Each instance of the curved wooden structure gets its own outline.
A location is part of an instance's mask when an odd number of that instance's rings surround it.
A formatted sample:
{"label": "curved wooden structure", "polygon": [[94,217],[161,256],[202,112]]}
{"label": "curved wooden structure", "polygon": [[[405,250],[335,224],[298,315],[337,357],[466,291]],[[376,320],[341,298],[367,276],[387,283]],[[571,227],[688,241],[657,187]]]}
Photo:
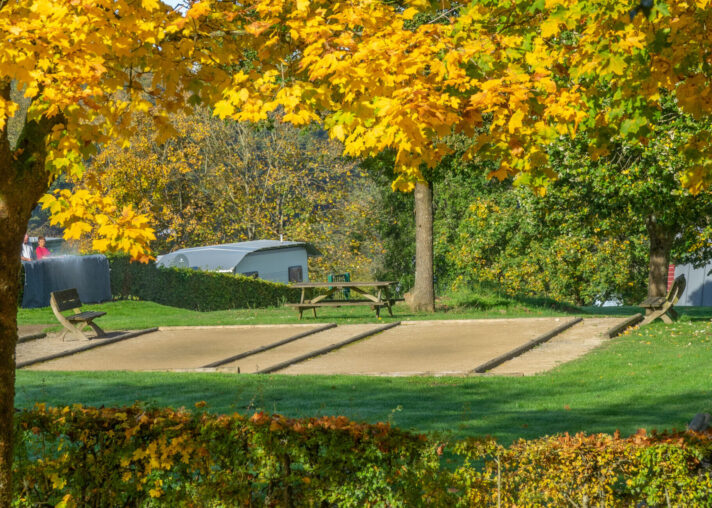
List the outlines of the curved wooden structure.
{"label": "curved wooden structure", "polygon": [[[106,335],[103,329],[94,323],[93,320],[106,314],[105,312],[93,311],[89,311],[81,312],[81,301],[75,288],[53,292],[50,296],[50,305],[59,322],[63,325],[65,329],[60,337],[64,340],[67,333],[72,333],[78,340],[88,340],[89,338],[81,330],[88,325],[97,333],[96,337],[103,337]],[[71,309],[75,313],[66,316],[61,313]]]}
{"label": "curved wooden structure", "polygon": [[640,326],[646,325],[652,322],[657,318],[661,318],[664,322],[670,324],[679,317],[673,307],[678,301],[685,289],[686,285],[686,280],[684,275],[680,275],[674,281],[668,293],[665,297],[649,297],[639,305],[644,308],[646,313],[645,317]]}

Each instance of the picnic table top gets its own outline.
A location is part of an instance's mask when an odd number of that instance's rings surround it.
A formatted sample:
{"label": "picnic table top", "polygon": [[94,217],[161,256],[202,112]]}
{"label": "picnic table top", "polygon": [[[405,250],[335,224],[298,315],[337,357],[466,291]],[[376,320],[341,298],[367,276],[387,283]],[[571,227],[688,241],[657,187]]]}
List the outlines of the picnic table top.
{"label": "picnic table top", "polygon": [[393,281],[369,281],[365,282],[353,281],[335,281],[333,282],[311,282],[291,284],[291,287],[298,288],[304,288],[345,287],[386,287],[396,283]]}

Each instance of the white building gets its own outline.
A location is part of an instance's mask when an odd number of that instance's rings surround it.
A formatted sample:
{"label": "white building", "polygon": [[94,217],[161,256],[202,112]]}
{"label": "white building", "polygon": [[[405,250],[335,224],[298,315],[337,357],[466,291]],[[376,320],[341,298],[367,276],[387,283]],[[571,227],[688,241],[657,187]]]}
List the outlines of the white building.
{"label": "white building", "polygon": [[188,268],[246,275],[270,281],[283,283],[309,281],[307,262],[308,257],[322,255],[317,249],[305,242],[268,240],[251,241],[182,249],[157,257],[157,266]]}

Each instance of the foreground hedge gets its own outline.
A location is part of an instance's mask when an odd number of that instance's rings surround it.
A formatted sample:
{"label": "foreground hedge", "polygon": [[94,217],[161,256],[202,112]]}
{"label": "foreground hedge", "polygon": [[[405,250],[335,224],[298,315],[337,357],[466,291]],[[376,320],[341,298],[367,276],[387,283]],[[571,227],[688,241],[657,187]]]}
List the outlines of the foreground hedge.
{"label": "foreground hedge", "polygon": [[285,285],[238,275],[199,271],[190,269],[160,268],[153,262],[146,264],[130,262],[128,256],[112,256],[109,258],[112,294],[115,299],[137,298],[170,306],[202,311],[206,311],[277,306],[287,301],[298,301],[299,295],[298,291]]}
{"label": "foreground hedge", "polygon": [[343,417],[296,419],[258,413],[249,418],[240,415],[222,416],[165,409],[144,409],[137,406],[117,409],[67,408],[61,409],[40,407],[17,415],[17,439],[15,465],[17,506],[55,505],[63,502],[67,506],[251,506],[712,506],[712,480],[710,475],[711,435],[684,433],[646,435],[643,431],[628,439],[606,435],[557,436],[501,446],[490,440],[469,440],[447,445],[448,454],[457,466],[441,467],[444,444],[382,424],[355,423]]}
{"label": "foreground hedge", "polygon": [[164,505],[224,506],[263,505],[288,506],[319,505],[322,501],[343,506],[362,506],[371,502],[382,504],[418,503],[430,497],[425,488],[431,482],[426,476],[438,477],[437,457],[424,437],[394,429],[385,424],[372,425],[355,423],[343,417],[328,417],[297,420],[257,413],[249,419],[240,415],[216,416],[169,410],[147,410],[136,407],[117,409],[76,408],[48,409],[41,407],[19,414],[15,464],[17,499],[20,506],[54,505],[61,502],[81,506],[135,506],[157,501]]}

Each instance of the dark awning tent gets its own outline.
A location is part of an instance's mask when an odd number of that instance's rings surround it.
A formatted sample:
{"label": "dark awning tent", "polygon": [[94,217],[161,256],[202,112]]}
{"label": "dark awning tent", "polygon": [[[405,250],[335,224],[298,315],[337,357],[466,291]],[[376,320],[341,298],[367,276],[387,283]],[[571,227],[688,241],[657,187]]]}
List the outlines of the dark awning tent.
{"label": "dark awning tent", "polygon": [[289,282],[288,269],[298,266],[302,266],[303,274],[307,273],[306,261],[308,257],[322,255],[317,249],[307,242],[268,240],[251,241],[182,249],[157,257],[157,265],[164,267],[190,268],[208,271],[213,271],[254,275],[264,279],[280,282]]}
{"label": "dark awning tent", "polygon": [[97,303],[112,300],[108,259],[102,255],[89,255],[87,256],[68,256],[48,257],[38,261],[23,262],[25,276],[22,307],[27,308],[47,307],[50,303],[50,293],[56,291],[67,289],[76,288],[83,303]]}

